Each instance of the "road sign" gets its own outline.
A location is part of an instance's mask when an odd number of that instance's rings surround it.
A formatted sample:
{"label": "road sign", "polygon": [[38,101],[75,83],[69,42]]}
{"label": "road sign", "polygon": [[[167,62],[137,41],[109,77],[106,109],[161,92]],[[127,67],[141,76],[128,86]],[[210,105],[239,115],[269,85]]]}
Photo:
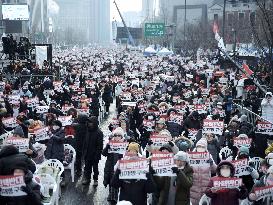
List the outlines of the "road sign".
{"label": "road sign", "polygon": [[145,23],[145,28],[144,33],[145,37],[146,37],[163,36],[165,33],[165,27],[164,23]]}

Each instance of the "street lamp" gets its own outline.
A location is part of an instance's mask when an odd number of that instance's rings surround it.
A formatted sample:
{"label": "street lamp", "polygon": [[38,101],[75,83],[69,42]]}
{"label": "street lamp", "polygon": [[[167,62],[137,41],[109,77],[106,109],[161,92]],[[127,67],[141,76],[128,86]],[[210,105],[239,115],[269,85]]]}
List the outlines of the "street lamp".
{"label": "street lamp", "polygon": [[226,4],[227,2],[234,3],[237,1],[235,0],[224,0],[223,15],[223,22],[222,35],[224,43],[225,41],[225,25],[226,21],[225,23],[226,19]]}

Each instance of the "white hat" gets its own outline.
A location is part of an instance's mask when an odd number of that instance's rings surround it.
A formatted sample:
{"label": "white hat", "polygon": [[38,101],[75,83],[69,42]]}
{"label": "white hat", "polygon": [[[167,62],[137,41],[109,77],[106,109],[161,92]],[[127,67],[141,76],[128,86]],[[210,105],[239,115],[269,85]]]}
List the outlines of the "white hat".
{"label": "white hat", "polygon": [[113,135],[118,135],[123,137],[124,136],[124,132],[122,128],[121,127],[117,127],[113,132]]}
{"label": "white hat", "polygon": [[132,205],[132,203],[128,201],[121,201],[116,204],[118,205]]}
{"label": "white hat", "polygon": [[267,92],[265,95],[265,96],[270,95],[272,98],[272,95],[273,97],[272,92]]}
{"label": "white hat", "polygon": [[187,153],[183,151],[181,151],[177,152],[177,153],[174,157],[175,160],[186,161],[184,162],[189,162],[189,157]]}
{"label": "white hat", "polygon": [[273,159],[273,153],[269,153],[266,157],[268,159]]}

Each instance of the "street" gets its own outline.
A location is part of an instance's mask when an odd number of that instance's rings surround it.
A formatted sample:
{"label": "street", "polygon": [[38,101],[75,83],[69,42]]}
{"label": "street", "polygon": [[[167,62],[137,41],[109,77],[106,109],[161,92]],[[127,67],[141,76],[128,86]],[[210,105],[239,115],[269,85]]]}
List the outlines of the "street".
{"label": "street", "polygon": [[[75,182],[71,183],[70,170],[66,171],[66,178],[67,184],[65,188],[62,188],[62,194],[60,200],[60,205],[104,205],[108,203],[106,199],[107,198],[108,190],[108,186],[106,189],[103,185],[103,174],[106,158],[102,156],[102,159],[99,164],[99,183],[98,187],[94,187],[92,182],[91,180],[90,186],[83,186],[81,183],[81,178],[76,178],[75,176]],[[109,122],[113,117],[115,114],[115,102],[111,104],[110,109],[110,113],[106,119],[101,123],[100,127],[104,134],[105,140],[106,139],[110,132],[108,129]],[[103,142],[105,143],[107,141],[106,140]]]}

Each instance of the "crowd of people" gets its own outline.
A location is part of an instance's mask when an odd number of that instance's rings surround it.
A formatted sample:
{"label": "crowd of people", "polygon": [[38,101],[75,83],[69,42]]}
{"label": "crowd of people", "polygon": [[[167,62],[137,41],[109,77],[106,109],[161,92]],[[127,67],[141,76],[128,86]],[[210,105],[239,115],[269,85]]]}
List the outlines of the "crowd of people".
{"label": "crowd of people", "polygon": [[[108,193],[107,201],[111,204],[156,205],[198,205],[200,201],[204,204],[219,205],[234,205],[241,204],[268,205],[273,204],[273,98],[271,92],[261,93],[251,82],[243,83],[246,77],[234,68],[220,69],[221,65],[213,64],[207,56],[198,60],[174,55],[163,57],[154,56],[146,57],[137,52],[129,52],[117,48],[111,49],[93,48],[75,49],[68,50],[55,50],[53,62],[58,63],[60,79],[54,80],[45,76],[40,79],[25,79],[13,82],[1,77],[0,132],[2,143],[0,154],[0,205],[41,205],[46,196],[43,185],[34,180],[38,165],[47,160],[56,159],[66,166],[70,164],[73,156],[65,151],[64,144],[69,144],[76,150],[75,174],[84,187],[92,183],[94,187],[99,186],[98,176],[103,174],[103,185]],[[5,179],[12,176],[23,176],[24,182],[19,195],[7,189]],[[108,130],[100,130],[101,121],[109,117],[110,107],[113,102],[116,109],[114,118],[109,120]],[[248,108],[247,112],[261,116],[254,124],[249,122],[248,115],[233,102],[235,101]],[[106,157],[103,173],[98,169],[101,158]],[[27,148],[23,150],[18,141],[23,142],[27,138]],[[66,185],[66,174],[62,173],[61,187]],[[101,117],[101,110],[105,110],[105,118]]]}

